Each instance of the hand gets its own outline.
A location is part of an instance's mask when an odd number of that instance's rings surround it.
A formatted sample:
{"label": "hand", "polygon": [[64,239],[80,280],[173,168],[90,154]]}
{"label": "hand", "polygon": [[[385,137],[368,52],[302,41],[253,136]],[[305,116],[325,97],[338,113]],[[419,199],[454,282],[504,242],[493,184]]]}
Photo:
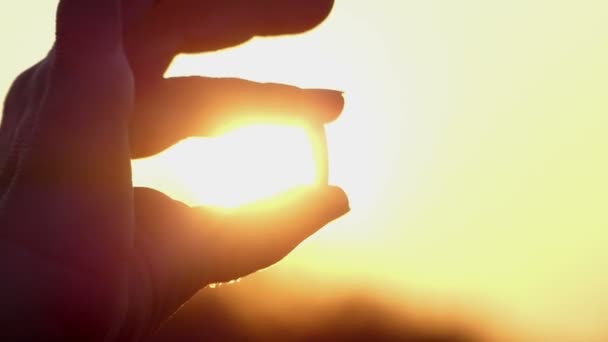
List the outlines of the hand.
{"label": "hand", "polygon": [[4,340],[22,341],[42,340],[87,341],[137,340],[147,336],[203,286],[241,277],[276,263],[312,233],[349,210],[346,196],[340,188],[328,186],[301,187],[237,211],[225,212],[189,207],[154,190],[132,187],[130,159],[155,154],[187,136],[212,134],[217,124],[241,115],[250,106],[263,113],[285,112],[285,119],[303,118],[323,123],[335,119],[344,107],[341,93],[327,90],[305,90],[285,85],[256,83],[235,79],[215,79],[199,77],[163,79],[162,75],[174,56],[181,52],[211,51],[239,44],[257,35],[272,35],[302,32],[320,23],[330,11],[333,0],[288,1],[284,0],[247,1],[161,0],[61,0],[58,9],[56,42],[46,58],[17,78],[6,100],[0,136],[0,272],[3,276],[1,292],[0,333]]}

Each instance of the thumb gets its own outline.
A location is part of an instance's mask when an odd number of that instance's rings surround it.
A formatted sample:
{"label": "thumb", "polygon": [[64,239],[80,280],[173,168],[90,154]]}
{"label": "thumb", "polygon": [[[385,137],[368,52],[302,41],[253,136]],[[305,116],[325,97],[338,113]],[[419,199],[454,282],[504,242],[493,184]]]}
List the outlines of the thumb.
{"label": "thumb", "polygon": [[96,56],[109,54],[122,50],[122,23],[121,0],[60,0],[57,12],[56,35],[56,52],[61,56],[74,60],[81,60],[86,57],[95,59]]}
{"label": "thumb", "polygon": [[345,214],[350,210],[346,194],[341,188],[330,186],[311,186],[295,189],[277,196],[240,208],[224,216],[219,230],[207,236],[205,247],[205,257],[198,260],[205,260],[206,265],[202,265],[206,271],[209,283],[229,281],[270,266],[282,259],[308,237],[330,222]]}
{"label": "thumb", "polygon": [[149,266],[155,270],[153,277],[154,287],[159,298],[153,302],[163,305],[157,308],[158,315],[163,316],[173,312],[202,287],[209,284],[225,282],[242,277],[272,265],[279,261],[308,237],[327,224],[350,211],[347,195],[342,189],[332,186],[314,185],[299,187],[267,199],[234,209],[227,209],[198,207],[192,208],[169,198],[164,194],[150,189],[136,188],[135,195],[136,218],[141,236],[139,240],[146,243],[142,246],[158,257],[152,258]]}

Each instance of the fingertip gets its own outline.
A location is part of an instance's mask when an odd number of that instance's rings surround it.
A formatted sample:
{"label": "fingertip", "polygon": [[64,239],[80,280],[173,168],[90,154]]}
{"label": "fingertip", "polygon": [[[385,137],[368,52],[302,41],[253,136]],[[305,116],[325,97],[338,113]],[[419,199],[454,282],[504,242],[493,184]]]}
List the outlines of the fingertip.
{"label": "fingertip", "polygon": [[323,202],[332,209],[331,214],[335,216],[335,218],[339,217],[347,213],[351,210],[349,200],[345,190],[337,186],[328,185],[324,187]]}
{"label": "fingertip", "polygon": [[350,205],[348,197],[345,191],[340,187],[329,185],[312,185],[293,190],[293,193],[300,193],[299,201],[293,205],[286,205],[298,213],[297,216],[308,218],[309,221],[318,222],[314,225],[322,226],[342,216],[350,211]]}
{"label": "fingertip", "polygon": [[274,6],[263,8],[265,21],[258,22],[256,35],[264,36],[282,34],[294,34],[306,32],[316,27],[328,18],[334,6],[334,0],[311,0],[307,1],[293,0],[288,1],[275,1]]}
{"label": "fingertip", "polygon": [[345,104],[344,94],[342,91],[323,89],[310,89],[308,93],[309,101],[315,105],[314,111],[322,115],[321,119],[323,124],[331,122],[337,119],[343,111]]}

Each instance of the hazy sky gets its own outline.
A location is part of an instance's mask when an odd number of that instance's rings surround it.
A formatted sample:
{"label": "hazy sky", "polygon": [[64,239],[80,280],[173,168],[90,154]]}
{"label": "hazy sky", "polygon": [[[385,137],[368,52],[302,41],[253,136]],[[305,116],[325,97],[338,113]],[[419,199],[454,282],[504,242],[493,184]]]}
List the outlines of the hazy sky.
{"label": "hazy sky", "polygon": [[[276,39],[259,39],[247,45],[214,55],[192,56],[178,59],[168,75],[196,74],[243,77],[263,81],[286,82],[308,87],[332,87],[346,91],[347,106],[342,118],[328,128],[331,162],[331,181],[344,187],[352,198],[352,214],[331,225],[293,254],[282,267],[348,283],[366,284],[385,294],[418,299],[411,304],[432,311],[459,309],[473,317],[481,316],[498,330],[509,330],[542,340],[587,341],[608,339],[608,276],[608,208],[608,2],[601,0],[528,0],[496,1],[468,0],[382,1],[338,0],[334,12],[326,23],[308,35]],[[0,3],[0,40],[3,44],[0,71],[0,93],[5,93],[13,76],[44,54],[52,42],[54,1],[24,0]],[[174,153],[172,166],[164,158],[136,163],[134,176],[137,183],[157,186],[192,201],[174,178],[179,176],[180,163],[201,163],[196,154],[179,157]]]}

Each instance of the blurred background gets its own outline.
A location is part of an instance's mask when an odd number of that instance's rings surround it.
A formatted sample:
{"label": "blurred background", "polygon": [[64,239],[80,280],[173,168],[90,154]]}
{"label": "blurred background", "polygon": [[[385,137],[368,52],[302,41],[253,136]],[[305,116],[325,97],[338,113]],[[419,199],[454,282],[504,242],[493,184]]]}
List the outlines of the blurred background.
{"label": "blurred background", "polygon": [[[204,289],[162,328],[155,341],[239,340],[282,340],[541,341],[608,341],[608,232],[608,135],[608,2],[601,0],[515,0],[509,1],[451,0],[338,0],[327,22],[305,35],[254,40],[239,47],[212,54],[179,56],[167,73],[167,78],[183,75],[235,76],[254,80],[290,83],[305,87],[326,87],[344,90],[347,104],[342,117],[327,127],[330,155],[330,181],[345,188],[351,199],[352,212],[319,232],[277,266],[235,283]],[[310,179],[314,168],[305,133],[293,134],[287,129],[264,127],[215,139],[191,139],[158,156],[133,162],[135,184],[156,187],[187,203],[233,206]],[[0,94],[5,94],[14,76],[43,56],[52,44],[55,1],[22,0],[0,3],[0,40],[2,47]],[[251,169],[251,153],[268,163]],[[268,177],[268,169],[281,169],[280,176]],[[283,150],[293,151],[287,161]]]}

